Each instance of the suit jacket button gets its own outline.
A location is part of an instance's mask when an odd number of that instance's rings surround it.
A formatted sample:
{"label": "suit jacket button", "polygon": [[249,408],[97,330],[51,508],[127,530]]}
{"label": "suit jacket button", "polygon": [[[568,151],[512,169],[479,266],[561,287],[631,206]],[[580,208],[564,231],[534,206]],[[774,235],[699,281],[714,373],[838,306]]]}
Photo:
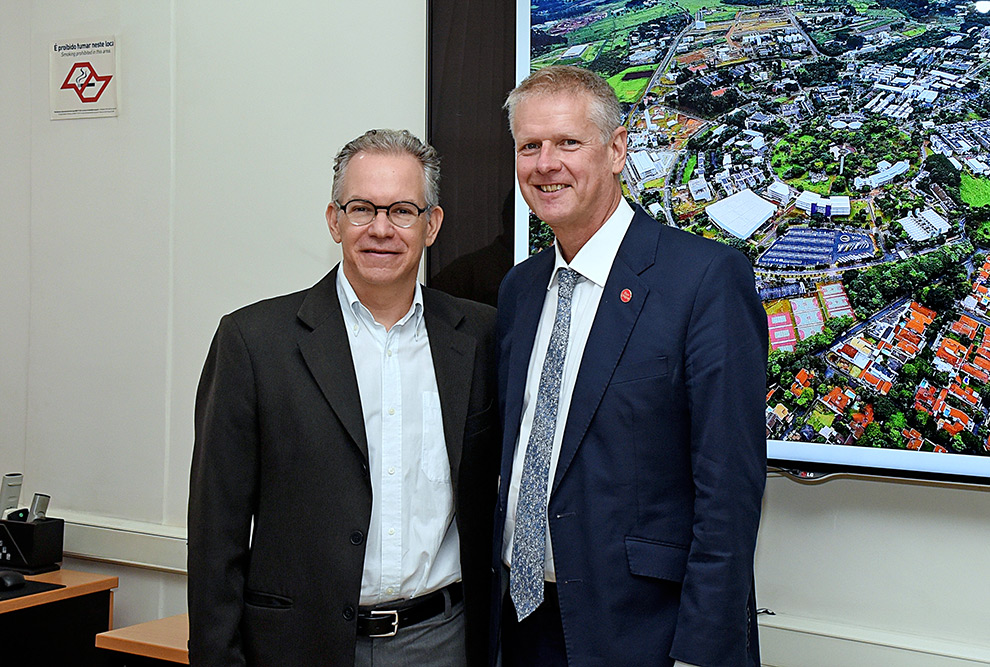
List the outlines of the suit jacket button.
{"label": "suit jacket button", "polygon": [[346,605],[343,610],[342,615],[345,620],[350,621],[354,619],[355,615],[355,611],[354,607],[350,605]]}
{"label": "suit jacket button", "polygon": [[364,540],[364,536],[361,531],[354,531],[350,536],[350,542],[356,546],[362,544],[363,540]]}

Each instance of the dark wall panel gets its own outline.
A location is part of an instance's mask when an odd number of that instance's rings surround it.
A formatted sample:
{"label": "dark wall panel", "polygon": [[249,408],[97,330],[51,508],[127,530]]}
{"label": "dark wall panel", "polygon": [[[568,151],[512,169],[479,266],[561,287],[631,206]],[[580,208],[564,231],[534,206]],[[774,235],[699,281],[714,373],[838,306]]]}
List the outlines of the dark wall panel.
{"label": "dark wall panel", "polygon": [[429,81],[428,139],[442,156],[441,204],[446,214],[438,240],[427,253],[427,284],[459,296],[494,304],[500,279],[512,264],[512,228],[514,181],[513,146],[502,104],[514,84],[515,3],[511,0],[431,0],[429,7]]}

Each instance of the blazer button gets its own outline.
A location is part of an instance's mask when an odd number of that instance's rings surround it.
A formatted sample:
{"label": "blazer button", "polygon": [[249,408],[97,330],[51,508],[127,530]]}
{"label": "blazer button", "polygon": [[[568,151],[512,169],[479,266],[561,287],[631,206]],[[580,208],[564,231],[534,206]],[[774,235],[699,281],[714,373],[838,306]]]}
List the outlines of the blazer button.
{"label": "blazer button", "polygon": [[350,536],[350,542],[356,546],[362,544],[363,540],[364,540],[364,536],[361,531],[354,531]]}
{"label": "blazer button", "polygon": [[346,605],[343,610],[342,615],[345,620],[350,621],[354,619],[355,615],[355,611],[354,607],[350,605]]}

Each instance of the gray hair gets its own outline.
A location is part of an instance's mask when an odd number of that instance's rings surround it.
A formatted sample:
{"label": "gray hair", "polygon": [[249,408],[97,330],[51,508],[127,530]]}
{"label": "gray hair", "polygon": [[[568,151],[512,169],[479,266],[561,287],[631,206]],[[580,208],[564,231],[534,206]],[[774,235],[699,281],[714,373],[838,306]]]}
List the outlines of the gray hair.
{"label": "gray hair", "polygon": [[394,155],[409,155],[417,159],[423,167],[424,175],[424,195],[427,207],[431,208],[439,205],[440,158],[434,147],[423,142],[407,130],[372,129],[344,145],[334,159],[332,193],[333,201],[339,201],[347,168],[351,159],[359,153]]}
{"label": "gray hair", "polygon": [[600,129],[603,144],[608,142],[616,128],[622,125],[622,111],[615,93],[610,85],[601,77],[593,72],[579,67],[564,65],[553,65],[541,69],[531,74],[521,83],[509,93],[503,107],[508,111],[510,130],[514,132],[513,126],[516,108],[521,101],[537,95],[584,94],[588,96],[590,120]]}

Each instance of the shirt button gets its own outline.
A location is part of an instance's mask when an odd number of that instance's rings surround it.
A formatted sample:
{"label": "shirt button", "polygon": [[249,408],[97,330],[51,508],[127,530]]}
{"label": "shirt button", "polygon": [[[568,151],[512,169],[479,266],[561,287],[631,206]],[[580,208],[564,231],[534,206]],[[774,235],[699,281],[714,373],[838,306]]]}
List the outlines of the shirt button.
{"label": "shirt button", "polygon": [[388,474],[390,475],[394,475],[395,471],[395,468],[393,467],[389,467],[388,470]]}
{"label": "shirt button", "polygon": [[392,355],[392,350],[390,349],[388,349],[386,353],[388,357],[391,357]]}
{"label": "shirt button", "polygon": [[393,593],[393,589],[392,587],[388,587],[386,590],[386,593],[390,595]]}
{"label": "shirt button", "polygon": [[389,536],[390,535],[394,535],[395,534],[395,530],[394,528],[390,528],[388,531]]}
{"label": "shirt button", "polygon": [[357,334],[359,331],[359,326],[360,325],[356,324],[353,326],[353,330],[354,334]]}
{"label": "shirt button", "polygon": [[388,414],[390,415],[394,415],[395,413],[395,412],[394,408],[389,408],[388,410]]}

